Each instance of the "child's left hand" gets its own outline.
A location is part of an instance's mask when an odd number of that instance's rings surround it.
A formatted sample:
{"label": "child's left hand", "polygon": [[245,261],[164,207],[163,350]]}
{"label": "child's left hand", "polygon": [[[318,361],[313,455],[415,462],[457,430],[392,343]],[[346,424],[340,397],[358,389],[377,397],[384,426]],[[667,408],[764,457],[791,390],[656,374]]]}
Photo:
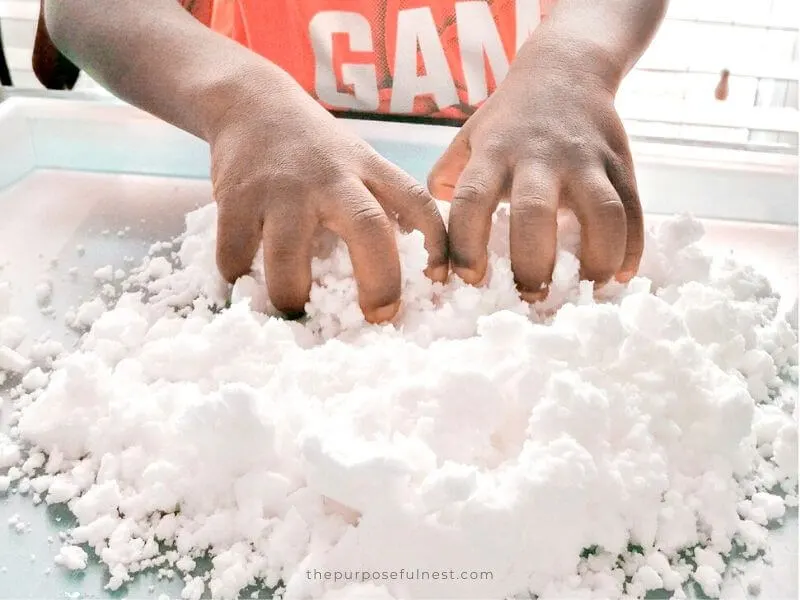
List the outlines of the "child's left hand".
{"label": "child's left hand", "polygon": [[511,205],[510,254],[515,278],[523,298],[533,301],[542,298],[551,279],[556,253],[556,214],[560,205],[574,210],[581,224],[581,277],[602,284],[613,277],[626,282],[637,271],[643,248],[642,214],[627,137],[614,107],[615,82],[606,77],[603,58],[574,40],[548,37],[523,50],[498,89],[466,123],[435,166],[428,181],[433,197],[452,202],[449,221],[450,253],[454,271],[469,283],[478,284],[485,276],[491,217],[500,200],[508,197]]}

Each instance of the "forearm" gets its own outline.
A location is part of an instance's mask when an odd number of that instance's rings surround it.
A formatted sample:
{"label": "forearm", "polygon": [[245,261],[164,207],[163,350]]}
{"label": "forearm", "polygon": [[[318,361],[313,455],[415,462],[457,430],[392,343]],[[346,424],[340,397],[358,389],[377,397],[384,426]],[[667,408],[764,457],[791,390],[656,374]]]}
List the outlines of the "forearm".
{"label": "forearm", "polygon": [[47,26],[54,43],[71,60],[118,97],[203,139],[207,139],[214,125],[247,88],[248,76],[254,69],[275,71],[276,85],[284,83],[283,72],[237,43],[211,31],[198,22],[174,0],[47,0],[45,12]]}
{"label": "forearm", "polygon": [[615,89],[648,47],[660,26],[667,8],[668,0],[559,0],[550,16],[534,33],[520,52],[521,55],[536,54],[540,60],[547,60],[547,53],[552,54],[556,61],[572,62],[586,72],[599,75],[607,84]]}

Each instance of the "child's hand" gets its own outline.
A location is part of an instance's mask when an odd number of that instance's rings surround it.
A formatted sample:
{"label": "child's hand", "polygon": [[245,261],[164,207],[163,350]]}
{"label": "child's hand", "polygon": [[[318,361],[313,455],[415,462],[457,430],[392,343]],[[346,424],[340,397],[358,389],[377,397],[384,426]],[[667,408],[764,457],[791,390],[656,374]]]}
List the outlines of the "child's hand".
{"label": "child's hand", "polygon": [[368,321],[377,322],[392,318],[399,307],[401,286],[400,266],[392,220],[397,219],[402,226],[422,231],[429,254],[428,276],[436,280],[446,280],[448,269],[446,230],[436,204],[425,189],[342,126],[289,79],[280,87],[272,76],[262,86],[254,81],[251,91],[225,110],[210,134],[214,196],[218,205],[217,263],[222,274],[230,283],[250,271],[252,262],[263,238],[265,271],[271,300],[278,309],[290,314],[302,312],[311,288],[312,237],[320,224],[340,235],[348,246],[358,286],[361,307]]}
{"label": "child's hand", "polygon": [[454,271],[469,283],[481,282],[487,266],[487,247],[492,214],[501,198],[511,199],[510,256],[519,290],[528,301],[541,298],[551,279],[556,250],[556,216],[559,205],[574,210],[582,225],[581,276],[602,284],[615,276],[621,280],[629,279],[636,273],[643,248],[642,215],[627,138],[614,106],[614,85],[583,66],[602,59],[581,55],[575,44],[564,43],[518,58],[504,81],[487,102],[469,119],[431,172],[429,188],[435,197],[452,201],[449,223],[450,253]]}

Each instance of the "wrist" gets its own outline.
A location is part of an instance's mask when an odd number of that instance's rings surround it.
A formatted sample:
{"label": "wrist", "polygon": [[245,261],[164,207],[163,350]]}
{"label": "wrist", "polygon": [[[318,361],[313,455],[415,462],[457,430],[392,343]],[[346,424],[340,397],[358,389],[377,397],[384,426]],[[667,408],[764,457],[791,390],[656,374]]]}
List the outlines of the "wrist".
{"label": "wrist", "polygon": [[[237,119],[240,112],[253,112],[255,103],[262,105],[270,98],[279,97],[284,98],[291,88],[293,83],[290,77],[275,65],[258,57],[233,66],[215,69],[215,75],[198,86],[197,105],[200,133],[202,138],[210,142],[233,120]],[[264,118],[269,118],[272,111],[265,111]]]}
{"label": "wrist", "polygon": [[519,63],[520,67],[541,72],[553,73],[567,80],[572,80],[583,86],[594,84],[606,90],[613,96],[617,91],[626,71],[626,62],[608,47],[589,36],[579,32],[571,31],[567,26],[561,26],[556,23],[545,22],[535,31],[519,51],[515,65]]}

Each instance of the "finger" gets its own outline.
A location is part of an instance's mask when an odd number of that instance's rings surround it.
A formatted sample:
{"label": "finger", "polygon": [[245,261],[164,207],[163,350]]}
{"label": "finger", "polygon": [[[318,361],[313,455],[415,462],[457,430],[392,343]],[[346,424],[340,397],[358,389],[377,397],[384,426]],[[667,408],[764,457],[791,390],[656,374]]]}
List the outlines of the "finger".
{"label": "finger", "polygon": [[471,152],[466,131],[463,127],[434,165],[428,178],[428,188],[433,197],[442,200],[448,201],[452,200],[459,177],[469,161]]}
{"label": "finger", "polygon": [[626,250],[626,231],[625,212],[618,194],[607,178],[604,172],[598,172],[586,178],[577,179],[568,192],[569,204],[576,214],[581,226],[581,279],[593,281],[599,285],[606,283],[620,270]]}
{"label": "finger", "polygon": [[396,245],[394,228],[381,206],[360,181],[352,180],[331,189],[329,201],[323,203],[323,223],[342,238],[348,247],[358,288],[360,306],[367,321],[374,323],[390,320],[396,313],[400,305],[401,277],[398,251]]}
{"label": "finger", "polygon": [[259,204],[243,195],[237,196],[225,194],[217,197],[217,240],[216,257],[218,268],[221,274],[229,283],[233,283],[240,277],[249,273],[261,241],[263,217],[258,208]]}
{"label": "finger", "polygon": [[516,283],[523,299],[530,302],[541,300],[547,295],[547,287],[551,281],[556,256],[557,240],[557,216],[560,186],[557,177],[548,171],[536,165],[517,166],[514,175],[511,194],[510,221],[510,257]]}
{"label": "finger", "polygon": [[447,232],[444,222],[434,199],[423,187],[410,176],[388,161],[381,159],[375,163],[368,175],[364,178],[365,184],[389,214],[396,214],[401,227],[407,230],[419,230],[425,238],[425,247],[428,253],[428,266],[425,273],[433,280],[442,282],[446,281],[449,268]]}
{"label": "finger", "polygon": [[616,190],[622,202],[625,211],[627,239],[624,258],[616,278],[621,282],[627,282],[637,273],[640,264],[644,248],[644,218],[632,161],[627,153],[624,157],[615,157],[607,161],[607,174],[610,181]]}
{"label": "finger", "polygon": [[283,203],[267,214],[264,220],[263,237],[265,279],[270,299],[275,308],[290,318],[297,318],[304,313],[305,305],[309,299],[312,280],[311,266],[313,238],[317,223],[316,215],[309,212],[306,203]]}
{"label": "finger", "polygon": [[493,213],[505,191],[507,183],[507,169],[484,157],[474,156],[461,173],[454,192],[449,217],[449,231],[450,255],[454,270],[466,283],[477,284],[484,278],[487,266],[487,246],[489,240]]}

